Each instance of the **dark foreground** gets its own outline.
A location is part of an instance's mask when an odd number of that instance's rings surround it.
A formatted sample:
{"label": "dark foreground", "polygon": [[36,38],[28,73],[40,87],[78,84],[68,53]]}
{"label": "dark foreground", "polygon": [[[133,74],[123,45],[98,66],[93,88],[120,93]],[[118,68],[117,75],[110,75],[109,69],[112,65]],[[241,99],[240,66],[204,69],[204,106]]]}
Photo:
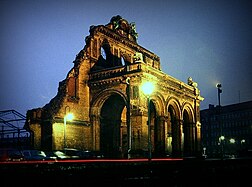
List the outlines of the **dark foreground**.
{"label": "dark foreground", "polygon": [[99,186],[133,186],[169,186],[173,187],[196,186],[250,186],[252,182],[252,178],[251,174],[252,168],[252,159],[250,158],[219,160],[221,159],[208,159],[206,160],[189,158],[187,159],[179,159],[153,160],[150,162],[141,159],[137,160],[106,160],[60,161],[56,162],[52,161],[28,162],[18,162],[0,163],[0,186],[53,186],[57,187],[66,186]]}

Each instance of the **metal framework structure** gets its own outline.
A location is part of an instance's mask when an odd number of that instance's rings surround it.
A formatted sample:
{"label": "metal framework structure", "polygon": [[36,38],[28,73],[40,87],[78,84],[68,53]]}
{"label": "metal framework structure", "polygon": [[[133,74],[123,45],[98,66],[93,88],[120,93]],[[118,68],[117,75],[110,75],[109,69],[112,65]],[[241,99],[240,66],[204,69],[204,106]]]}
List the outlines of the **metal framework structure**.
{"label": "metal framework structure", "polygon": [[26,129],[25,131],[24,126],[26,119],[26,117],[20,113],[15,110],[2,110],[4,111],[0,111],[0,145],[3,146],[11,144],[15,142],[22,142],[21,138],[22,139],[27,139],[30,135],[30,134]]}

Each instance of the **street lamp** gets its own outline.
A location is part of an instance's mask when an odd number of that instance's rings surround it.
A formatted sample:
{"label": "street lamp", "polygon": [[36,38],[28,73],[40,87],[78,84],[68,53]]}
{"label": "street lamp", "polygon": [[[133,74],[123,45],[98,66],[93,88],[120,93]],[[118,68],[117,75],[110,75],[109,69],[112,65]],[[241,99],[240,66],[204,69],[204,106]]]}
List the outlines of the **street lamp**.
{"label": "street lamp", "polygon": [[149,82],[145,82],[142,86],[142,90],[145,95],[147,96],[148,110],[148,160],[151,161],[151,156],[152,158],[151,152],[152,154],[151,136],[151,123],[150,114],[151,116],[150,111],[151,113],[150,108],[150,96],[153,92],[154,91],[154,87],[153,83]]}
{"label": "street lamp", "polygon": [[245,139],[242,139],[240,142],[240,146],[242,150],[244,147],[245,141],[246,143]]}
{"label": "street lamp", "polygon": [[66,125],[67,121],[72,121],[74,117],[75,116],[71,113],[66,113],[66,112],[65,110],[64,123],[64,150],[66,147]]}
{"label": "street lamp", "polygon": [[224,154],[224,142],[225,138],[222,134],[219,138],[219,140],[221,148],[221,156],[223,160]]}
{"label": "street lamp", "polygon": [[126,118],[127,127],[128,141],[128,152],[127,150],[128,155],[128,159],[130,158],[130,154],[132,145],[131,137],[132,137],[131,123],[130,119],[131,115],[129,114],[131,114],[130,107],[131,107],[130,102],[130,91],[131,93],[130,88],[131,90],[130,85],[130,77],[127,77],[126,80],[127,88],[126,86],[127,101],[127,105],[126,109],[127,107]]}
{"label": "street lamp", "polygon": [[219,83],[217,83],[216,86],[218,90],[218,104],[220,108],[220,93],[222,93],[222,88],[221,90],[222,85]]}
{"label": "street lamp", "polygon": [[221,146],[221,151],[222,153],[221,154],[223,159],[224,150],[224,147],[223,142],[225,137],[223,135],[223,129],[221,121],[221,110],[220,99],[220,95],[222,92],[222,88],[221,90],[222,85],[219,83],[217,83],[216,86],[218,93],[218,120],[220,127],[220,133],[221,137],[220,138],[221,142],[220,140]]}

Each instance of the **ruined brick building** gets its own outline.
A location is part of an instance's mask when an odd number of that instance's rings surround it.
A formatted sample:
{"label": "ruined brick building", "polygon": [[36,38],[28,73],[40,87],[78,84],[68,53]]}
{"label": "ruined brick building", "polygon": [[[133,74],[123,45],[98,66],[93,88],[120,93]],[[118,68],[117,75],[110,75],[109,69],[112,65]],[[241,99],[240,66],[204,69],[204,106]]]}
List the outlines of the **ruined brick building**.
{"label": "ruined brick building", "polygon": [[[176,157],[197,155],[201,150],[200,103],[203,99],[195,82],[190,77],[186,83],[164,73],[160,67],[160,58],[155,54],[141,46],[137,42],[138,33],[136,31],[135,24],[127,21],[118,15],[111,18],[107,25],[90,26],[90,35],[86,37],[84,47],[75,58],[73,67],[68,73],[65,79],[59,83],[57,95],[45,106],[27,111],[26,129],[31,133],[32,146],[38,149],[61,150],[65,147],[86,150],[102,151],[107,157],[126,157],[129,150],[148,150],[148,132],[150,132],[151,146],[152,153],[156,156],[167,154]],[[142,82],[151,81],[155,86],[154,92],[150,95],[148,100],[141,88]],[[65,115],[70,112],[74,114],[74,121],[64,121]],[[148,117],[150,121],[150,131],[147,124]]]}

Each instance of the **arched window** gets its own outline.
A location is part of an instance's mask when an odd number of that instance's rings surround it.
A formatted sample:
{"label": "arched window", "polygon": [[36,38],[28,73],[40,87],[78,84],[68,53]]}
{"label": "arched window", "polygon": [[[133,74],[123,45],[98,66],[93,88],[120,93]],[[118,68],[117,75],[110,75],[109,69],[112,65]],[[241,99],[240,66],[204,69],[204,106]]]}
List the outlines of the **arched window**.
{"label": "arched window", "polygon": [[125,61],[123,57],[121,57],[121,65],[124,66],[126,65]]}
{"label": "arched window", "polygon": [[102,46],[101,49],[101,55],[106,61],[106,52]]}

